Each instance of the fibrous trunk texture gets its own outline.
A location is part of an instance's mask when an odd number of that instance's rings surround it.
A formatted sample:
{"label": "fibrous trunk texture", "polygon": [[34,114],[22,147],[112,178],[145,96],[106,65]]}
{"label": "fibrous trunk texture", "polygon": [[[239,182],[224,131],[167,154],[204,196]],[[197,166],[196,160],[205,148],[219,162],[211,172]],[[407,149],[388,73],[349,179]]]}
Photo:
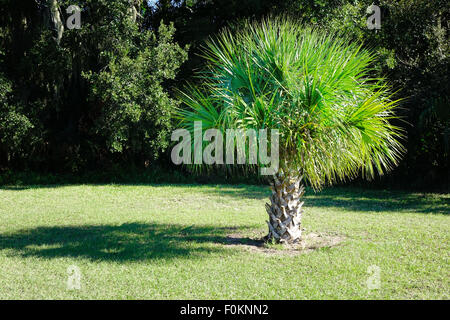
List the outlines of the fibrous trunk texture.
{"label": "fibrous trunk texture", "polygon": [[294,243],[299,241],[301,236],[301,219],[303,211],[302,208],[304,202],[300,202],[301,198],[304,194],[304,187],[302,183],[302,177],[293,177],[280,174],[276,174],[272,183],[271,182],[272,194],[270,198],[271,204],[266,203],[266,210],[269,215],[269,220],[267,221],[269,229],[268,240],[274,240],[279,243]]}

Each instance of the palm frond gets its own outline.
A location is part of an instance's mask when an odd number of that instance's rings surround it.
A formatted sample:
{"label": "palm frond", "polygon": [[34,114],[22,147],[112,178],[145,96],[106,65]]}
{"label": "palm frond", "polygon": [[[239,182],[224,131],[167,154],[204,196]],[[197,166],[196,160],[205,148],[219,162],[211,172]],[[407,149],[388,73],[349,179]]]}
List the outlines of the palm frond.
{"label": "palm frond", "polygon": [[392,101],[390,91],[384,79],[372,78],[373,70],[371,66],[374,56],[370,51],[363,49],[360,43],[353,42],[341,34],[327,33],[321,30],[302,26],[287,18],[274,18],[256,22],[247,21],[240,33],[234,33],[229,29],[223,30],[217,37],[206,42],[202,55],[208,62],[208,68],[199,74],[201,86],[188,85],[179,95],[184,104],[177,114],[181,126],[193,131],[193,121],[202,121],[204,130],[215,128],[224,131],[231,128],[252,129],[270,128],[280,130],[280,158],[281,170],[299,170],[314,188],[320,188],[323,184],[354,177],[362,172],[369,179],[377,173],[382,174],[396,166],[405,150],[400,142],[403,137],[403,131],[392,124],[399,101]]}

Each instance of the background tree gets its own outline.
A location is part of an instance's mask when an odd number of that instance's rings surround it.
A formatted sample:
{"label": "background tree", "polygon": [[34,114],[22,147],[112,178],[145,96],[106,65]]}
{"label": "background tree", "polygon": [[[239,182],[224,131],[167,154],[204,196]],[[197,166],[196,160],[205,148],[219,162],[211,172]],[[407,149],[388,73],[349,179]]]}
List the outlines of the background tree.
{"label": "background tree", "polygon": [[238,31],[226,29],[216,39],[207,42],[204,55],[208,62],[207,70],[199,74],[202,84],[197,88],[193,86],[187,88],[181,96],[188,108],[179,110],[180,125],[193,132],[193,121],[202,121],[203,130],[215,128],[225,131],[230,128],[245,129],[278,129],[280,133],[280,169],[273,177],[271,203],[266,205],[269,216],[269,230],[268,239],[291,243],[299,240],[301,235],[300,223],[303,203],[301,199],[304,193],[303,178],[314,188],[318,189],[325,184],[356,177],[360,170],[365,177],[372,178],[377,171],[380,175],[396,166],[404,149],[398,141],[402,136],[401,130],[389,122],[396,117],[394,111],[398,101],[391,101],[387,85],[383,79],[372,77],[374,71],[371,65],[374,55],[357,43],[349,41],[344,35],[330,33],[301,26],[288,19],[266,19],[261,23],[247,23]]}
{"label": "background tree", "polygon": [[[13,0],[1,0],[0,13],[0,81],[6,89],[2,94],[0,110],[0,121],[3,125],[0,131],[0,167],[27,169],[70,171],[75,172],[89,168],[97,168],[119,163],[125,163],[130,166],[153,162],[167,146],[170,127],[170,115],[177,102],[169,96],[169,83],[175,76],[179,67],[187,57],[187,52],[173,41],[174,28],[160,23],[155,31],[142,29],[143,16],[147,3],[142,1],[116,0],[90,0],[84,1],[52,0],[23,0],[20,6]],[[65,25],[68,15],[65,9],[70,5],[78,5],[81,9],[81,29],[68,29]]]}
{"label": "background tree", "polygon": [[[5,89],[0,108],[0,172],[7,172],[31,169],[45,175],[48,171],[67,172],[94,170],[119,164],[122,169],[141,168],[146,164],[155,165],[167,164],[166,169],[170,173],[178,168],[170,167],[168,153],[162,154],[167,143],[170,124],[168,115],[178,103],[171,97],[172,87],[178,87],[204,65],[204,60],[199,56],[201,43],[223,27],[242,18],[258,19],[269,14],[288,14],[307,25],[315,25],[334,32],[343,32],[377,54],[373,63],[375,77],[385,76],[395,89],[394,99],[407,97],[398,113],[407,121],[394,123],[407,131],[408,139],[405,143],[408,151],[398,166],[392,173],[374,181],[372,185],[424,188],[439,190],[450,188],[449,127],[449,36],[450,6],[447,0],[357,0],[287,0],[283,1],[261,0],[97,0],[21,0],[19,5],[14,0],[0,0],[0,81]],[[64,25],[68,16],[65,10],[71,4],[78,4],[82,9],[82,30],[70,30]],[[368,30],[366,22],[369,15],[366,10],[373,3],[381,8],[381,30]],[[166,50],[160,39],[164,41],[171,52],[165,51],[170,59],[143,63],[147,57],[162,57],[156,53]],[[176,29],[163,28],[172,37],[159,37],[161,22],[168,26],[172,21]],[[249,182],[256,181],[251,169],[241,175]],[[119,89],[132,80],[132,85],[123,92]],[[143,100],[153,105],[146,110],[142,106]],[[189,60],[186,55],[185,44],[190,46]],[[234,177],[226,172],[228,181],[234,181]],[[160,94],[164,96],[155,103],[155,97]],[[368,185],[358,178],[355,183]],[[149,114],[162,116],[160,121]],[[156,72],[160,67],[168,72]],[[141,72],[133,74],[133,68]],[[134,101],[141,101],[132,107]]]}
{"label": "background tree", "polygon": [[[389,177],[388,181],[395,182],[401,186],[450,187],[450,163],[448,143],[448,137],[450,118],[449,92],[450,92],[449,70],[450,54],[449,40],[450,2],[443,0],[409,0],[395,1],[383,0],[377,1],[365,0],[363,1],[341,1],[321,23],[328,29],[344,32],[349,36],[363,42],[365,46],[377,52],[377,57],[374,63],[378,75],[385,74],[397,91],[396,98],[407,97],[398,113],[406,120],[403,124],[399,123],[407,131],[408,139],[406,143],[408,151],[398,168]],[[381,8],[381,29],[376,31],[367,29],[366,20],[368,16],[365,9],[373,3]]]}

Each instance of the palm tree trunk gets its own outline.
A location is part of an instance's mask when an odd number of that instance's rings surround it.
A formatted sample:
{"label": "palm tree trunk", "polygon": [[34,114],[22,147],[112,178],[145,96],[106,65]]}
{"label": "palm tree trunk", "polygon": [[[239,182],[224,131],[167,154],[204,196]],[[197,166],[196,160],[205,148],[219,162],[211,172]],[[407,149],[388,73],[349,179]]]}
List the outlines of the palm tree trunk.
{"label": "palm tree trunk", "polygon": [[269,215],[269,220],[267,221],[269,229],[267,237],[268,240],[274,240],[279,243],[294,243],[299,241],[301,236],[301,219],[303,211],[302,208],[304,202],[300,202],[301,197],[304,195],[304,187],[302,183],[302,177],[294,177],[289,175],[277,174],[274,176],[274,180],[271,184],[272,194],[270,198],[271,204],[266,203],[266,210]]}

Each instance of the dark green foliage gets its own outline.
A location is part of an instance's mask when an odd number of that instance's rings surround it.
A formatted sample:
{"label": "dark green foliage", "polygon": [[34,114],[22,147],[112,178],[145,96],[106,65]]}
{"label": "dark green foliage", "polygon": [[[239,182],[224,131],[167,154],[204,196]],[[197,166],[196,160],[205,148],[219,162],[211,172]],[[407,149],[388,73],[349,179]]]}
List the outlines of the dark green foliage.
{"label": "dark green foliage", "polygon": [[[388,179],[404,186],[406,182],[424,186],[449,183],[450,174],[449,143],[449,46],[448,29],[450,6],[447,0],[283,0],[160,0],[150,7],[145,1],[111,0],[58,0],[62,23],[68,17],[65,8],[71,3],[83,6],[81,30],[65,30],[58,45],[56,28],[51,23],[51,17],[44,4],[52,2],[45,0],[15,0],[0,0],[0,168],[29,168],[39,171],[46,169],[75,171],[86,167],[95,168],[117,162],[140,165],[153,162],[166,146],[170,129],[169,116],[176,103],[170,97],[170,88],[191,77],[194,71],[203,66],[205,60],[197,55],[200,44],[209,36],[214,35],[223,27],[242,18],[259,18],[271,14],[286,14],[307,25],[319,25],[335,32],[342,31],[376,53],[374,76],[385,76],[398,92],[396,98],[404,98],[401,114],[406,122],[395,123],[407,129],[406,155]],[[368,14],[365,9],[373,3],[381,7],[382,30],[369,30],[366,25]],[[189,60],[181,66],[187,55],[176,43],[192,46]],[[161,21],[174,23],[176,31],[171,39],[172,27],[164,27],[159,33]]]}
{"label": "dark green foliage", "polygon": [[[97,73],[84,73],[92,88],[89,98],[96,105],[101,105],[97,120],[89,131],[94,135],[100,136],[107,144],[109,151],[114,152],[129,152],[145,159],[156,159],[160,151],[167,147],[170,134],[170,125],[171,111],[176,102],[169,97],[161,84],[167,79],[174,79],[178,68],[187,55],[178,45],[172,43],[173,28],[162,25],[159,29],[159,41],[150,33],[143,33],[140,40],[141,45],[134,55],[125,54],[116,56],[109,62],[107,70],[102,70]],[[118,52],[127,52],[131,49],[124,46]]]}
{"label": "dark green foliage", "polygon": [[132,11],[141,12],[142,1],[115,0],[55,1],[60,10],[60,23],[64,24],[69,15],[65,9],[70,5],[78,4],[82,9],[81,15],[82,29],[69,29],[65,27],[60,39],[50,17],[49,6],[53,1],[23,0],[23,7],[10,0],[2,0],[0,42],[1,62],[0,71],[4,75],[0,78],[2,89],[0,113],[0,146],[2,153],[0,165],[16,168],[58,169],[76,171],[83,168],[103,166],[113,162],[136,163],[153,162],[167,146],[170,127],[170,115],[177,102],[169,97],[168,82],[175,78],[177,70],[187,57],[187,52],[173,41],[174,28],[163,24],[155,31],[143,30],[140,17]]}
{"label": "dark green foliage", "polygon": [[180,44],[190,44],[192,53],[180,72],[181,78],[185,80],[190,78],[197,69],[203,67],[204,60],[197,55],[204,40],[209,36],[213,36],[223,28],[241,19],[250,18],[259,19],[269,14],[291,14],[307,23],[317,22],[331,11],[339,0],[285,0],[281,1],[265,0],[157,0],[155,5],[145,12],[145,25],[153,29],[157,29],[161,20],[174,22],[177,32],[175,38]]}
{"label": "dark green foliage", "polygon": [[449,27],[450,5],[446,0],[411,0],[393,1],[383,0],[376,3],[381,9],[381,30],[370,30],[366,27],[367,9],[373,1],[342,1],[343,5],[336,8],[330,18],[323,21],[324,25],[333,30],[340,30],[364,42],[366,46],[374,49],[378,52],[377,73],[386,75],[398,90],[397,97],[404,98],[402,115],[407,123],[403,124],[408,134],[407,154],[393,178],[399,177],[410,182],[423,185],[435,183],[448,184],[450,176],[450,163],[448,143],[450,118],[449,95],[450,91],[449,70],[450,55]]}
{"label": "dark green foliage", "polygon": [[2,147],[0,150],[6,157],[6,161],[10,159],[21,152],[21,146],[23,145],[25,138],[32,127],[32,125],[28,118],[23,114],[20,105],[16,105],[11,99],[11,82],[6,79],[1,73],[0,76],[0,146]]}

